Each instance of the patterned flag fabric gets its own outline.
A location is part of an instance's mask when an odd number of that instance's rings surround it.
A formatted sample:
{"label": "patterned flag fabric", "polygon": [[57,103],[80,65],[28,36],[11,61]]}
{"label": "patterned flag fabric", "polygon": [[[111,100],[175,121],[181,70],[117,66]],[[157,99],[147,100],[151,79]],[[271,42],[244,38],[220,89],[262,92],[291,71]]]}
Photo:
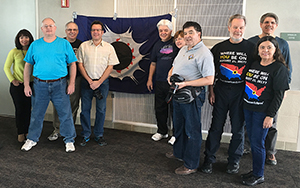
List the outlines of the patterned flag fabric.
{"label": "patterned flag fabric", "polygon": [[150,54],[153,46],[159,39],[158,31],[156,25],[162,19],[166,19],[171,20],[171,15],[169,14],[154,17],[132,18],[117,18],[115,21],[113,18],[101,17],[93,17],[78,15],[74,22],[78,25],[79,29],[78,39],[83,41],[90,40],[91,38],[90,26],[93,21],[98,20],[103,23],[105,32],[102,37],[103,40],[112,44],[116,51],[120,64],[115,66],[110,78],[110,91],[114,91],[130,93],[149,93],[146,86],[149,71],[150,59]]}

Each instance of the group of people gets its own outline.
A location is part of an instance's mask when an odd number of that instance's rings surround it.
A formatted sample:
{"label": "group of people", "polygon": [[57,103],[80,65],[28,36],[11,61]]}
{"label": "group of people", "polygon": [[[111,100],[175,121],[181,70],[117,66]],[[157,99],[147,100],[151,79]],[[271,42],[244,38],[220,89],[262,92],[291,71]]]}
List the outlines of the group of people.
{"label": "group of people", "polygon": [[[151,138],[155,141],[167,138],[170,131],[173,135],[168,142],[173,145],[173,152],[166,152],[166,157],[183,161],[183,165],[175,170],[175,174],[187,175],[197,171],[200,161],[200,150],[202,138],[201,129],[201,107],[204,101],[205,93],[204,89],[199,93],[193,93],[193,89],[190,89],[195,98],[190,102],[175,100],[170,105],[168,100],[164,100],[168,94],[172,76],[177,74],[183,77],[184,81],[174,83],[179,87],[174,95],[182,89],[189,87],[196,88],[200,86],[208,86],[208,101],[213,106],[212,121],[205,144],[204,161],[200,168],[202,172],[209,174],[213,172],[213,165],[216,161],[216,153],[219,148],[225,122],[228,114],[230,118],[232,135],[228,150],[228,161],[226,170],[227,174],[237,174],[240,168],[239,163],[242,155],[252,152],[253,168],[249,173],[241,175],[243,184],[252,186],[264,182],[264,167],[265,163],[272,165],[278,164],[275,157],[276,151],[275,147],[277,135],[276,124],[277,112],[282,102],[285,91],[289,89],[291,78],[292,67],[288,43],[285,40],[273,35],[278,25],[278,17],[273,13],[267,13],[261,16],[260,25],[263,33],[247,40],[243,38],[246,27],[246,20],[245,16],[237,14],[230,17],[228,23],[229,39],[216,44],[210,51],[206,48],[201,39],[202,33],[201,26],[195,22],[185,22],[183,30],[176,33],[174,38],[171,37],[172,28],[167,20],[157,25],[161,40],[156,43],[152,53],[149,75],[147,85],[150,92],[153,88],[152,78],[155,70],[156,72],[155,107],[158,130]],[[168,121],[173,118],[173,129],[168,130]],[[175,37],[182,36],[183,40]],[[163,51],[167,48],[173,50]],[[179,48],[179,53],[174,45]],[[245,138],[249,141],[244,143]]]}
{"label": "group of people", "polygon": [[[176,169],[175,173],[181,175],[188,175],[196,172],[200,164],[200,150],[202,141],[201,118],[201,108],[205,100],[205,86],[208,86],[208,102],[213,106],[212,121],[205,144],[205,159],[200,168],[202,172],[209,174],[213,172],[213,165],[216,161],[216,153],[219,148],[224,125],[228,112],[230,118],[232,135],[228,150],[228,161],[226,172],[230,174],[238,173],[240,160],[244,152],[245,128],[250,142],[253,162],[253,168],[248,174],[242,174],[242,183],[246,185],[254,185],[264,182],[264,167],[265,161],[276,166],[275,149],[277,131],[276,126],[277,112],[283,99],[285,91],[289,89],[292,68],[287,41],[273,35],[278,23],[278,17],[273,13],[266,13],[261,18],[262,34],[246,40],[243,36],[246,26],[246,20],[245,16],[238,14],[229,17],[228,28],[230,38],[217,44],[210,50],[205,45],[202,40],[202,27],[196,22],[188,21],[183,26],[182,30],[176,32],[173,38],[171,35],[173,28],[171,21],[164,19],[158,22],[157,26],[160,39],[153,47],[151,55],[147,87],[149,91],[155,90],[155,113],[158,127],[157,132],[151,137],[155,142],[172,135],[168,142],[173,146],[173,152],[166,152],[166,157],[183,161],[183,165]],[[15,39],[16,48],[9,53],[4,68],[6,75],[11,83],[10,91],[15,107],[15,114],[19,142],[25,142],[21,150],[28,151],[37,144],[42,130],[44,117],[50,100],[55,107],[53,125],[55,131],[47,138],[52,141],[63,135],[67,153],[75,151],[74,141],[76,134],[74,126],[81,97],[81,110],[80,119],[82,127],[80,146],[84,146],[90,141],[91,131],[90,111],[93,97],[96,97],[96,117],[94,129],[94,139],[99,145],[103,146],[107,144],[103,136],[103,127],[106,109],[106,98],[108,94],[109,84],[108,78],[114,66],[119,64],[114,48],[108,43],[102,40],[103,31],[103,24],[99,21],[94,21],[91,25],[91,40],[83,42],[77,39],[78,27],[74,22],[67,22],[65,30],[67,37],[63,39],[55,35],[56,28],[54,20],[46,17],[42,22],[41,30],[44,36],[35,41],[29,31],[23,29],[17,35]],[[179,76],[184,79],[174,82],[173,75]],[[168,100],[170,93],[174,96],[172,101]],[[12,65],[14,73],[10,71]],[[173,83],[176,87],[172,88]]]}
{"label": "group of people", "polygon": [[78,31],[77,23],[69,22],[65,25],[66,39],[55,36],[56,28],[55,21],[51,18],[45,18],[42,22],[41,29],[43,33],[43,37],[34,41],[32,36],[29,31],[24,29],[19,32],[15,38],[16,48],[9,52],[4,68],[6,74],[11,83],[10,91],[15,107],[15,112],[16,124],[18,131],[18,142],[25,142],[20,150],[28,151],[38,143],[42,130],[44,117],[50,101],[53,103],[54,107],[53,133],[47,138],[51,141],[57,140],[59,136],[62,136],[65,143],[66,152],[71,152],[75,151],[74,140],[75,142],[76,133],[74,124],[76,119],[80,97],[81,99],[81,112],[80,117],[82,128],[82,139],[80,146],[85,146],[90,139],[91,133],[90,111],[93,97],[96,97],[96,117],[94,129],[94,139],[99,145],[104,146],[106,142],[103,137],[103,127],[105,118],[106,106],[106,98],[108,94],[109,86],[108,78],[114,66],[119,63],[115,50],[109,43],[102,41],[103,29],[103,24],[99,21],[94,21],[91,25],[91,40],[83,42],[77,39]]}

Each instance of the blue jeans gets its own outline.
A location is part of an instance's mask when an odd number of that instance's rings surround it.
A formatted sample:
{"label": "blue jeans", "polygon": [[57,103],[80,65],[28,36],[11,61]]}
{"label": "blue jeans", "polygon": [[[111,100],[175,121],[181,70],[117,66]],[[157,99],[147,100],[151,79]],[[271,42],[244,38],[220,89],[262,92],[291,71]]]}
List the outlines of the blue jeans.
{"label": "blue jeans", "polygon": [[[80,89],[81,87],[81,79],[83,79],[82,76],[77,76],[75,80],[75,89],[74,93],[73,93],[69,96],[70,98],[70,102],[71,106],[72,114],[74,124],[75,126],[77,116],[77,112],[79,108],[79,103],[81,95]],[[59,121],[57,112],[55,108],[53,108],[53,125],[54,131],[52,132],[59,133],[59,127],[60,123]],[[69,83],[69,79],[67,82]]]}
{"label": "blue jeans", "polygon": [[33,92],[32,97],[32,109],[29,129],[27,138],[36,142],[38,142],[42,131],[44,117],[49,103],[51,100],[58,113],[59,118],[60,122],[60,133],[64,138],[64,142],[66,143],[70,142],[74,143],[74,140],[76,136],[76,133],[72,117],[69,95],[66,94],[67,85],[66,78],[55,82],[49,83],[39,81],[35,78],[34,80],[32,92]]}
{"label": "blue jeans", "polygon": [[201,123],[201,108],[204,102],[205,97],[205,93],[203,90],[200,95],[196,99],[190,103],[186,104],[181,104],[173,100],[173,115],[174,133],[176,140],[173,147],[174,156],[184,161],[184,166],[189,169],[194,169],[198,168],[200,160],[200,152],[202,140]]}
{"label": "blue jeans", "polygon": [[[82,79],[81,86],[81,112],[80,117],[82,128],[83,129],[81,133],[82,136],[86,138],[90,137],[91,133],[91,126],[90,113],[92,105],[92,102],[94,94],[94,90],[91,89],[89,83],[84,79]],[[103,127],[105,119],[106,109],[106,99],[108,94],[109,88],[109,80],[107,79],[96,89],[100,90],[101,93],[103,97],[100,101],[97,97],[96,100],[96,117],[94,125],[94,136],[97,137],[102,137],[104,132],[104,128]]]}
{"label": "blue jeans", "polygon": [[260,177],[264,175],[264,168],[266,155],[265,148],[265,139],[268,132],[268,129],[264,129],[263,127],[263,123],[266,116],[266,113],[262,112],[257,112],[244,109],[244,117],[245,117],[247,133],[250,141],[253,164],[253,175]]}

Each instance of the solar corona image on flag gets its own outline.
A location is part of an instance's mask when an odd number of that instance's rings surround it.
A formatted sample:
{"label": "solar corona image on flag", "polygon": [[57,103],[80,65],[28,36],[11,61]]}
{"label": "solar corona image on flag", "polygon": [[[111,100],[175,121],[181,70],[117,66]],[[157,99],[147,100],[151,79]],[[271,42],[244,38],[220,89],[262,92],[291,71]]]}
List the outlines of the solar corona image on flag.
{"label": "solar corona image on flag", "polygon": [[118,57],[120,64],[114,66],[114,69],[109,78],[110,91],[124,92],[129,93],[149,93],[146,85],[149,73],[150,59],[150,54],[154,45],[159,39],[157,24],[161,19],[166,19],[171,20],[172,17],[169,13],[164,15],[151,17],[131,18],[118,18],[114,20],[112,17],[93,17],[78,15],[74,21],[78,26],[79,30],[78,39],[85,41],[91,39],[90,26],[93,21],[98,20],[102,22],[104,26],[104,33],[102,37],[103,41],[110,43],[114,48]]}
{"label": "solar corona image on flag", "polygon": [[141,69],[138,63],[145,55],[143,55],[139,53],[139,48],[146,42],[140,43],[136,43],[132,38],[132,30],[130,33],[129,28],[125,33],[117,34],[115,33],[110,30],[107,25],[105,25],[105,29],[106,31],[102,37],[104,41],[111,43],[115,50],[117,54],[120,64],[114,66],[114,70],[111,74],[111,77],[118,78],[122,81],[124,77],[129,77],[137,84],[138,84],[138,80],[134,77],[133,73],[137,70],[145,71]]}

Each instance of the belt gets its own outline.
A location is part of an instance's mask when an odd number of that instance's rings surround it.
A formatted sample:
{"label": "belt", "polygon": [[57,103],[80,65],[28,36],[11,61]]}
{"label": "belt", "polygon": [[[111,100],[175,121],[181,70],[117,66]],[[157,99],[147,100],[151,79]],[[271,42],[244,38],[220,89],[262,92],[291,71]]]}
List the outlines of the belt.
{"label": "belt", "polygon": [[42,80],[36,77],[33,77],[36,79],[41,82],[51,83],[54,82],[59,81],[67,77],[68,76],[65,76],[57,79],[49,80]]}

